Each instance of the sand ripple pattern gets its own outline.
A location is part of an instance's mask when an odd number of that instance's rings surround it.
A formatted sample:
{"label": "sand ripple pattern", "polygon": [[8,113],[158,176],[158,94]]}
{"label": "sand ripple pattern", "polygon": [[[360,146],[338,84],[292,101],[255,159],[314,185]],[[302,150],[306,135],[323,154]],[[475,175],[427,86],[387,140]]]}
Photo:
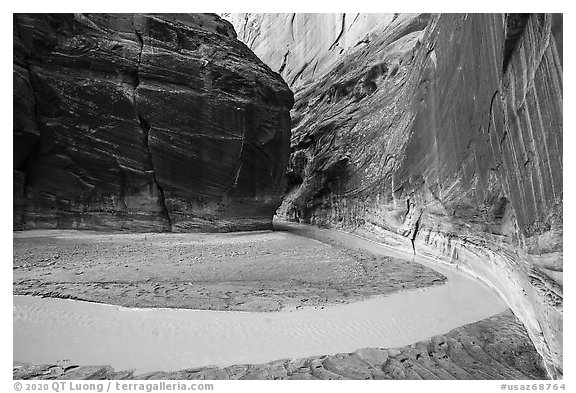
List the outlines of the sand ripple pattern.
{"label": "sand ripple pattern", "polygon": [[396,293],[350,304],[268,313],[233,312],[169,309],[138,309],[61,299],[14,296],[14,359],[36,363],[54,363],[60,361],[71,361],[77,364],[109,364],[118,370],[136,369],[139,373],[156,370],[172,371],[192,367],[211,365],[222,366],[245,363],[261,363],[284,358],[293,358],[353,351],[365,347],[394,347],[406,345],[494,315],[505,310],[506,306],[493,291],[475,280],[454,271],[445,285]]}

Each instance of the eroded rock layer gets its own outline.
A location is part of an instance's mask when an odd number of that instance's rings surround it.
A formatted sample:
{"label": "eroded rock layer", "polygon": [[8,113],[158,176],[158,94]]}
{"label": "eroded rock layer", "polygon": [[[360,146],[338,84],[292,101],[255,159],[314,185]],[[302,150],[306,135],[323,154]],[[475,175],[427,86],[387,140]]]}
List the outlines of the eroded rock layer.
{"label": "eroded rock layer", "polygon": [[[292,150],[288,174],[288,194],[279,212],[287,218],[323,225],[361,228],[385,237],[391,231],[412,239],[415,251],[432,253],[475,274],[495,287],[525,325],[552,377],[562,376],[562,248],[562,171],[562,15],[487,14],[445,15],[412,15],[397,17],[370,31],[370,41],[346,50],[323,75],[298,86],[293,114]],[[303,34],[312,45],[326,33],[309,27]]]}
{"label": "eroded rock layer", "polygon": [[290,115],[293,97],[286,84],[237,39],[233,27],[215,15],[68,14],[14,15],[14,227],[18,229],[39,228],[96,228],[166,231],[253,229],[271,227],[271,218],[281,201],[284,189],[283,179],[289,152]]}

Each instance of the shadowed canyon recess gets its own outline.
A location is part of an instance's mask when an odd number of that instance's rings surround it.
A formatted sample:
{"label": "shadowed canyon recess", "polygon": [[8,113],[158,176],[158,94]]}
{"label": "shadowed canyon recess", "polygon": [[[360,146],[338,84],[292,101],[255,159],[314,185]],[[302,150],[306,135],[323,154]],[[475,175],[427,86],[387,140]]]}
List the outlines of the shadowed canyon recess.
{"label": "shadowed canyon recess", "polygon": [[[247,367],[235,374],[218,367],[164,377],[289,378],[385,378],[562,378],[563,264],[563,49],[563,16],[559,14],[220,14],[155,15],[137,14],[14,14],[14,165],[14,294],[69,298],[134,307],[159,307],[267,312],[356,302],[368,297],[434,286],[431,291],[451,284],[436,266],[424,266],[406,257],[376,255],[362,246],[343,244],[318,229],[272,230],[274,217],[353,233],[414,255],[446,263],[490,286],[511,311],[442,333],[446,335],[400,348],[397,352],[370,350]],[[15,362],[15,377],[70,377],[69,371]],[[81,369],[74,378],[119,376],[109,368]],[[441,348],[446,343],[446,361],[418,352],[417,348]],[[511,337],[505,354],[494,354],[498,334]],[[206,233],[261,230],[250,234]]]}

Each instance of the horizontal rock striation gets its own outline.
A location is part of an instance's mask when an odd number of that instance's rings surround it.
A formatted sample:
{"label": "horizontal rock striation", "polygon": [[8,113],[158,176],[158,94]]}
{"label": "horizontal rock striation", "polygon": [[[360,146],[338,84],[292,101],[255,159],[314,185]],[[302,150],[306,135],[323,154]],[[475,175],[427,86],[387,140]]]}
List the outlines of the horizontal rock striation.
{"label": "horizontal rock striation", "polygon": [[[288,194],[279,212],[287,218],[316,224],[368,230],[379,236],[390,236],[390,231],[411,239],[415,252],[427,252],[469,271],[497,289],[526,327],[552,378],[562,377],[563,244],[562,237],[563,175],[562,158],[562,16],[531,14],[452,14],[448,15],[403,15],[370,32],[370,41],[343,52],[324,75],[298,87],[292,117],[293,126],[288,181]],[[309,30],[311,45],[320,40],[323,33]]]}
{"label": "horizontal rock striation", "polygon": [[14,362],[13,379],[58,379],[79,380],[83,379],[190,380],[208,379],[213,380],[272,380],[276,379],[305,380],[340,380],[344,379],[365,380],[402,380],[439,379],[443,380],[502,379],[546,379],[546,372],[541,361],[521,323],[511,312],[507,311],[485,320],[461,327],[441,335],[404,347],[388,349],[378,348],[363,348],[355,352],[288,360],[281,360],[259,365],[242,364],[222,368],[209,366],[172,372],[153,372],[135,376],[133,371],[116,371],[109,366],[82,366],[66,364],[50,365],[36,365]]}
{"label": "horizontal rock striation", "polygon": [[14,229],[42,228],[119,229],[143,231],[181,231],[271,228],[271,219],[283,196],[285,169],[289,153],[290,118],[293,96],[286,84],[237,39],[232,26],[215,15],[71,14],[14,14]]}

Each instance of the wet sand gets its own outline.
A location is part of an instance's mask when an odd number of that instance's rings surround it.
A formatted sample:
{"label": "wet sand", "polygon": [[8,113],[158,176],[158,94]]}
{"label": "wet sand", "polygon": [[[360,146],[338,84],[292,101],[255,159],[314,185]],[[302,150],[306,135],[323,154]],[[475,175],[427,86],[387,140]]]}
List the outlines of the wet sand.
{"label": "wet sand", "polygon": [[186,368],[212,365],[225,366],[241,363],[261,363],[283,358],[295,358],[351,351],[364,347],[393,347],[409,344],[485,318],[506,310],[505,304],[486,287],[472,279],[457,277],[444,285],[426,289],[405,291],[348,304],[269,313],[247,312],[227,312],[173,309],[137,309],[61,299],[53,299],[23,296],[14,296],[14,360],[48,363],[69,360],[81,365],[108,364],[117,369],[135,369],[137,373],[153,371],[173,371]]}
{"label": "wet sand", "polygon": [[540,380],[548,378],[541,359],[532,344],[525,329],[518,319],[509,310],[487,319],[457,328],[443,335],[438,335],[407,346],[386,349],[382,348],[363,348],[353,352],[294,359],[283,359],[263,364],[241,364],[225,367],[205,367],[185,369],[172,372],[157,371],[143,374],[135,374],[133,370],[115,370],[109,366],[99,365],[83,366],[68,362],[37,364],[13,362],[13,379],[117,379],[158,380],[169,379],[178,380],[193,379],[197,380],[232,379],[300,379],[398,379],[457,379]]}
{"label": "wet sand", "polygon": [[[358,348],[406,348],[408,344],[426,342],[468,323],[492,326],[494,316],[507,308],[493,291],[478,281],[446,265],[342,232],[291,224],[279,224],[281,231],[234,234],[108,234],[71,231],[35,231],[15,234],[14,294],[20,291],[46,296],[83,299],[117,305],[94,304],[78,301],[15,296],[14,319],[14,359],[19,373],[35,373],[43,368],[34,364],[52,365],[48,370],[99,370],[109,377],[115,368],[128,377],[144,379],[143,373],[170,376],[208,372],[214,378],[233,378],[228,369],[245,369],[235,377],[247,379],[268,378],[259,371],[283,364],[282,378],[317,379],[319,366],[326,360],[336,368],[349,363]],[[512,328],[512,338],[520,333],[521,343],[510,341],[511,350],[517,352],[520,344],[529,359],[539,358],[516,318],[508,311],[505,319],[514,319],[512,325],[499,328],[500,333]],[[240,280],[243,291],[227,292],[225,297],[209,298],[220,288],[227,288]],[[491,347],[497,340],[481,330],[478,345]],[[514,374],[505,365],[501,374],[490,360],[483,359],[494,375]],[[313,373],[290,371],[294,362],[306,364]],[[165,289],[170,285],[187,285],[195,290],[170,292]],[[387,373],[384,362],[378,371],[362,375],[377,379]],[[114,283],[102,280],[110,274],[122,278]],[[452,355],[460,359],[462,346],[457,343]],[[202,310],[248,310],[252,312],[223,312]],[[157,290],[149,290],[143,285],[151,281]],[[205,299],[209,299],[205,307],[193,307]],[[121,305],[148,307],[143,309],[125,308]],[[113,367],[97,368],[93,364],[107,364]],[[403,351],[392,350],[386,359]],[[67,281],[73,273],[82,277]],[[343,377],[327,371],[335,380]],[[394,379],[401,374],[395,372],[387,376]],[[250,302],[236,302],[241,296]],[[473,360],[469,367],[476,367],[477,361]]]}
{"label": "wet sand", "polygon": [[163,307],[213,310],[268,311],[346,303],[397,291],[443,284],[446,278],[434,270],[412,261],[413,255],[391,256],[360,247],[349,247],[331,232],[329,237],[321,234],[314,239],[298,235],[304,226],[281,224],[281,231],[269,231],[217,234],[108,233],[66,230],[37,230],[14,233],[13,270],[13,293],[19,295],[31,295],[82,300],[132,307]]}

